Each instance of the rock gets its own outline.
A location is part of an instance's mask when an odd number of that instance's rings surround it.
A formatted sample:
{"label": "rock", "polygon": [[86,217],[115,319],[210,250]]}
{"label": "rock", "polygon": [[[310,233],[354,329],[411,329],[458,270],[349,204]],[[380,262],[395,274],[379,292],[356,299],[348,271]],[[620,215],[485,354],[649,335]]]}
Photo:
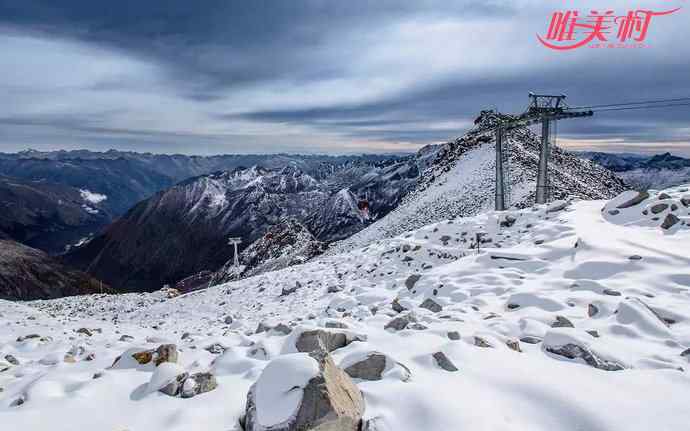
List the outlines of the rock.
{"label": "rock", "polygon": [[379,416],[372,418],[364,421],[361,428],[361,431],[389,431],[389,428],[386,426],[383,418]]}
{"label": "rock", "polygon": [[420,304],[420,308],[424,308],[434,313],[438,313],[438,312],[442,311],[442,306],[437,303],[432,299],[428,298]]}
{"label": "rock", "polygon": [[279,323],[270,330],[273,331],[286,335],[290,334],[292,332],[292,328],[285,324],[281,323]]}
{"label": "rock", "polygon": [[595,338],[599,338],[600,336],[598,331],[596,330],[587,330],[586,332],[590,335]]}
{"label": "rock", "polygon": [[369,353],[366,358],[345,368],[344,372],[352,378],[375,381],[376,380],[381,380],[383,372],[385,371],[387,360],[386,356],[378,352]]}
{"label": "rock", "polygon": [[518,309],[521,306],[518,304],[512,303],[508,303],[506,307],[510,310]]}
{"label": "rock", "polygon": [[90,337],[91,336],[93,335],[92,331],[87,328],[81,327],[83,328],[79,328],[76,332]]}
{"label": "rock", "polygon": [[184,373],[177,375],[171,382],[159,389],[159,391],[167,395],[172,396],[176,396],[181,392],[181,388],[185,381],[188,377],[188,373],[184,372]]}
{"label": "rock", "polygon": [[568,202],[564,201],[555,201],[548,205],[546,212],[549,213],[556,212],[560,211],[564,209],[568,206]]}
{"label": "rock", "polygon": [[17,366],[21,364],[20,363],[13,355],[9,354],[6,354],[4,358],[9,364]]}
{"label": "rock", "polygon": [[[288,383],[290,387],[282,387],[274,381],[276,375],[294,375],[298,372],[304,373],[303,368],[312,366],[306,358],[293,355],[285,355],[274,360],[266,367],[257,381],[250,389],[247,398],[244,431],[359,431],[365,406],[361,392],[346,373],[337,368],[329,354],[322,351],[316,351],[308,355],[315,363],[315,374],[302,386]],[[292,402],[285,399],[285,394],[300,389],[302,393],[295,412],[287,418],[277,417],[269,411],[273,406],[260,403],[261,399],[287,403]],[[262,391],[262,398],[257,399],[258,391]],[[266,416],[271,423],[266,424]]]}
{"label": "rock", "polygon": [[419,274],[413,274],[408,277],[405,281],[405,285],[408,290],[412,290],[417,282],[421,279],[421,275]]}
{"label": "rock", "polygon": [[690,196],[686,196],[681,198],[681,203],[686,207],[690,207]]}
{"label": "rock", "polygon": [[260,322],[258,325],[256,331],[255,329],[255,334],[260,334],[258,333],[266,332],[271,329],[271,326],[270,326],[263,322]]}
{"label": "rock", "polygon": [[308,353],[319,350],[324,350],[330,352],[348,345],[354,341],[361,341],[361,338],[345,332],[328,331],[317,329],[302,332],[295,343],[296,348],[300,352],[304,352]]}
{"label": "rock", "polygon": [[213,354],[223,354],[227,348],[221,344],[219,343],[214,343],[203,348],[205,350]]}
{"label": "rock", "polygon": [[124,334],[126,335],[122,335],[119,339],[119,341],[125,342],[129,342],[134,340],[134,337]]}
{"label": "rock", "polygon": [[638,255],[631,255],[630,257],[629,255],[629,260],[641,260],[642,258],[642,256]]}
{"label": "rock", "polygon": [[295,286],[291,287],[283,287],[281,291],[281,296],[286,296],[291,294],[295,292],[300,286],[299,282],[296,282]]}
{"label": "rock", "polygon": [[690,348],[688,348],[684,350],[680,355],[683,357],[690,357]]}
{"label": "rock", "polygon": [[608,211],[608,213],[611,215],[616,215],[620,214],[620,210],[616,209],[613,209]]}
{"label": "rock", "polygon": [[487,348],[491,348],[493,347],[488,341],[483,338],[478,336],[474,336],[474,345],[478,347]]}
{"label": "rock", "polygon": [[416,317],[412,313],[408,313],[401,316],[395,318],[388,322],[384,327],[384,329],[390,329],[398,331],[405,329],[409,324],[417,321]]}
{"label": "rock", "polygon": [[177,347],[175,344],[164,344],[159,346],[156,350],[156,357],[155,362],[156,366],[157,366],[164,362],[168,362],[177,363],[178,356]]}
{"label": "rock", "polygon": [[[138,363],[142,365],[149,364],[153,359],[153,351],[149,350],[145,351],[137,352],[131,355]],[[116,359],[116,363],[118,361],[119,357]]]}
{"label": "rock", "polygon": [[664,211],[668,208],[668,204],[664,203],[659,203],[650,207],[650,210],[652,214],[658,214]]}
{"label": "rock", "polygon": [[224,317],[223,322],[228,325],[233,323],[233,320],[232,316],[228,315]]}
{"label": "rock", "polygon": [[667,214],[664,220],[661,225],[661,228],[666,230],[669,229],[681,221],[678,217],[673,214],[669,213],[670,214]]}
{"label": "rock", "polygon": [[95,373],[94,373],[92,377],[92,379],[97,379],[102,377],[106,374],[105,373],[104,371],[99,371]]}
{"label": "rock", "polygon": [[330,320],[325,322],[324,326],[327,328],[336,329],[349,329],[348,325],[343,322],[338,321],[334,320]]}
{"label": "rock", "polygon": [[611,296],[621,296],[621,292],[609,288],[605,288],[603,291],[603,294]]}
{"label": "rock", "polygon": [[557,315],[555,320],[551,325],[551,327],[555,328],[564,327],[574,328],[574,326],[570,320],[563,316]]}
{"label": "rock", "polygon": [[24,404],[26,400],[24,395],[20,395],[20,396],[13,400],[9,405],[11,407],[16,407],[20,406]]}
{"label": "rock", "polygon": [[456,341],[461,339],[459,332],[455,331],[449,331],[447,334],[448,338],[451,340]]}
{"label": "rock", "polygon": [[27,335],[21,336],[16,339],[17,342],[22,342],[31,339],[40,338],[41,336],[37,334],[29,334]]}
{"label": "rock", "polygon": [[412,322],[414,323],[409,324],[407,328],[407,329],[416,330],[425,330],[429,328],[425,325],[421,323],[417,322]]}
{"label": "rock", "polygon": [[329,285],[327,288],[327,293],[336,293],[340,292],[344,289],[342,286],[336,285]]}
{"label": "rock", "polygon": [[599,313],[599,311],[598,307],[593,304],[588,304],[588,315],[589,317],[593,317]]}
{"label": "rock", "polygon": [[435,352],[432,356],[439,367],[447,371],[452,372],[458,371],[458,369],[448,357],[442,352]]}
{"label": "rock", "polygon": [[641,191],[643,192],[637,192],[637,195],[627,201],[626,201],[622,203],[617,206],[618,209],[625,209],[637,205],[645,200],[649,198],[649,193],[645,191]]}
{"label": "rock", "polygon": [[671,196],[666,193],[662,192],[657,197],[657,199],[662,200],[672,199],[671,198]]}
{"label": "rock", "polygon": [[521,341],[528,344],[537,344],[543,341],[542,340],[542,339],[538,337],[532,336],[524,336],[520,338],[520,342]]}
{"label": "rock", "polygon": [[399,302],[398,298],[395,298],[391,303],[391,305],[392,309],[398,313],[401,313],[406,310]]}
{"label": "rock", "polygon": [[214,375],[209,372],[194,373],[183,382],[181,393],[182,398],[190,398],[197,395],[214,390],[219,386]]}
{"label": "rock", "polygon": [[178,364],[169,362],[165,362],[156,368],[151,375],[148,385],[148,390],[151,392],[160,391],[168,395],[173,396],[178,395],[181,385],[187,377],[188,373]]}
{"label": "rock", "polygon": [[513,350],[517,352],[522,352],[520,345],[518,340],[510,339],[509,338],[506,342],[506,346]]}
{"label": "rock", "polygon": [[581,359],[590,366],[607,371],[616,371],[626,369],[623,365],[613,361],[608,361],[601,358],[588,348],[577,344],[570,343],[558,346],[546,345],[544,346],[545,350],[551,353],[571,359]]}

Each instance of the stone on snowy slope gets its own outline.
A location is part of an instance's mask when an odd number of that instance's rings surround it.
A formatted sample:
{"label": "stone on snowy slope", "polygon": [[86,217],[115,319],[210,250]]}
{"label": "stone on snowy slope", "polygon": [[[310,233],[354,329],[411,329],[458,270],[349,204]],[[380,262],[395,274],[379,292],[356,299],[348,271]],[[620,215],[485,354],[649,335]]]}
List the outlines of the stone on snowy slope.
{"label": "stone on snowy slope", "polygon": [[506,341],[506,346],[512,350],[516,351],[517,352],[522,352],[519,341],[514,339],[509,339],[507,340]]}
{"label": "stone on snowy slope", "polygon": [[186,378],[182,384],[182,388],[180,393],[182,398],[190,398],[203,393],[211,391],[218,387],[217,381],[214,375],[209,372],[202,372],[193,374]]}
{"label": "stone on snowy slope", "polygon": [[323,350],[330,352],[346,346],[355,341],[362,341],[364,337],[347,332],[328,330],[316,329],[302,332],[295,342],[295,346],[299,352],[304,352],[308,353],[318,350]]}
{"label": "stone on snowy slope", "polygon": [[474,336],[474,345],[478,347],[487,348],[492,348],[493,346],[492,344],[485,339],[479,336]]}
{"label": "stone on snowy slope", "polygon": [[400,303],[398,298],[395,298],[391,303],[391,307],[395,312],[400,313],[401,313],[406,310]]}
{"label": "stone on snowy slope", "polygon": [[580,338],[570,329],[557,329],[548,332],[544,339],[543,346],[544,350],[550,353],[570,359],[580,359],[590,366],[607,371],[616,371],[625,369],[624,365],[618,361],[606,358],[592,348],[588,342]]}
{"label": "stone on snowy slope", "polygon": [[[637,205],[645,200],[649,197],[649,193],[645,191],[637,192],[637,194],[631,198],[619,204],[616,208],[621,209],[625,209]],[[627,191],[622,193],[628,193]]]}
{"label": "stone on snowy slope", "polygon": [[381,380],[384,371],[386,367],[387,359],[385,355],[377,352],[372,352],[365,358],[351,365],[344,369],[344,372],[352,378],[367,380]]}
{"label": "stone on snowy slope", "polygon": [[421,279],[421,275],[419,274],[411,274],[405,281],[405,285],[408,290],[412,290],[417,282]]}
{"label": "stone on snowy slope", "polygon": [[436,352],[432,355],[436,364],[441,368],[447,371],[452,372],[458,371],[458,369],[450,359],[442,352]]}
{"label": "stone on snowy slope", "polygon": [[[245,431],[359,431],[365,406],[361,392],[348,376],[336,366],[328,353],[321,351],[315,351],[306,356],[302,354],[285,355],[276,359],[266,367],[257,381],[250,389],[247,397],[246,412],[243,424]],[[306,381],[293,382],[288,378],[286,382],[274,381],[277,375],[296,376]],[[275,414],[287,406],[294,411],[287,415]],[[299,400],[295,400],[294,394],[301,389],[301,396]],[[289,387],[281,387],[281,382]]]}
{"label": "stone on snowy slope", "polygon": [[139,365],[144,365],[146,366],[153,365],[157,366],[165,362],[177,363],[178,355],[177,346],[174,344],[162,344],[157,349],[145,350],[129,349],[121,355],[116,358],[110,368],[131,368],[136,367]]}
{"label": "stone on snowy slope", "polygon": [[667,214],[664,220],[661,225],[661,228],[667,230],[674,226],[681,221],[680,220],[679,218],[673,214],[669,213],[670,214]]}
{"label": "stone on snowy slope", "polygon": [[447,335],[450,340],[455,341],[460,340],[461,337],[459,332],[457,331],[449,331],[448,333],[447,331]]}
{"label": "stone on snowy slope", "polygon": [[83,327],[81,328],[79,328],[76,332],[90,337],[91,336],[93,335],[92,331],[87,328]]}
{"label": "stone on snowy slope", "polygon": [[596,305],[592,304],[588,304],[588,315],[589,317],[593,317],[599,313],[599,309]]}
{"label": "stone on snowy slope", "polygon": [[654,205],[652,205],[649,209],[652,214],[658,214],[662,212],[667,209],[669,205],[665,203],[658,203]]}
{"label": "stone on snowy slope", "polygon": [[434,313],[438,313],[438,312],[442,311],[442,306],[440,305],[432,299],[431,298],[427,298],[420,306],[422,308],[429,310]]}
{"label": "stone on snowy slope", "polygon": [[555,320],[551,325],[551,327],[555,328],[566,327],[570,328],[574,328],[574,326],[570,320],[563,316],[559,315],[557,315]]}
{"label": "stone on snowy slope", "polygon": [[13,355],[9,354],[6,354],[4,358],[9,364],[14,365],[16,366],[20,364],[20,363]]}
{"label": "stone on snowy slope", "polygon": [[397,331],[403,330],[409,326],[412,323],[418,322],[414,314],[408,311],[408,313],[398,317],[396,317],[387,323],[384,327],[384,329],[391,329]]}

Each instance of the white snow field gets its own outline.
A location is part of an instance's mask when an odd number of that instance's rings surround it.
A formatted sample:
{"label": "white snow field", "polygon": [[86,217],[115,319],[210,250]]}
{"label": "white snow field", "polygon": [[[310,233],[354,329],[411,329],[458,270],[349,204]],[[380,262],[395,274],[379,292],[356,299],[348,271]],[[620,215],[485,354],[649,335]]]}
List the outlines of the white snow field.
{"label": "white snow field", "polygon": [[[299,351],[300,334],[316,327],[346,334],[349,344],[331,352],[334,362],[344,369],[377,351],[386,358],[378,380],[353,379],[364,398],[365,429],[383,431],[534,430],[687,430],[690,424],[690,194],[685,186],[646,195],[628,191],[611,201],[561,201],[544,206],[442,221],[353,251],[176,297],[168,290],[149,294],[97,295],[22,303],[0,302],[0,429],[24,431],[123,430],[240,430],[249,388],[255,384],[258,430],[290,419],[298,408],[305,383],[319,371],[314,360]],[[185,380],[181,391],[191,391],[205,371],[214,374],[218,386],[190,398],[163,393],[183,371],[195,377]],[[153,358],[173,358],[157,367],[152,361],[143,366],[132,354],[170,343],[177,345],[177,355],[158,350]],[[485,233],[478,251],[475,241],[479,232]]]}

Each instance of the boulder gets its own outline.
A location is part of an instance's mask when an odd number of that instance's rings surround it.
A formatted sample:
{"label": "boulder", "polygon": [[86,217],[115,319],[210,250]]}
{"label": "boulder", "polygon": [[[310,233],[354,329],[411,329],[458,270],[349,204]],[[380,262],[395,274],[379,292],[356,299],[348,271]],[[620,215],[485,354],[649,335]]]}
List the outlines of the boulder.
{"label": "boulder", "polygon": [[474,345],[478,347],[487,348],[492,348],[493,346],[488,341],[483,338],[478,336],[474,336]]}
{"label": "boulder", "polygon": [[514,339],[508,339],[506,342],[506,346],[512,350],[516,351],[517,352],[522,352],[519,341]]}
{"label": "boulder", "polygon": [[411,274],[405,281],[405,285],[408,290],[412,290],[417,282],[421,279],[421,275],[419,274]]}
{"label": "boulder", "polygon": [[649,198],[649,193],[645,191],[637,192],[637,194],[631,198],[621,203],[616,207],[619,209],[625,209],[637,205],[645,200]]}
{"label": "boulder", "polygon": [[678,217],[673,214],[669,213],[670,214],[667,214],[663,221],[661,225],[661,228],[666,230],[669,229],[677,224],[680,220]]}
{"label": "boulder", "polygon": [[588,315],[589,317],[593,317],[599,313],[599,311],[598,307],[593,304],[589,304],[588,307]]}
{"label": "boulder", "polygon": [[458,371],[458,369],[450,359],[442,352],[436,352],[432,355],[436,364],[441,368],[447,371],[452,372]]}
{"label": "boulder", "polygon": [[438,312],[442,311],[442,306],[440,305],[432,299],[430,298],[425,299],[419,307],[427,309],[434,313],[438,313]]}
{"label": "boulder", "polygon": [[574,326],[570,320],[563,316],[557,315],[555,320],[551,325],[551,327],[555,328],[566,327],[570,328],[574,328]]}
{"label": "boulder", "polygon": [[384,329],[390,329],[395,331],[399,331],[405,329],[408,325],[417,321],[416,317],[412,313],[408,313],[401,316],[396,317],[387,323],[384,327]]}
{"label": "boulder", "polygon": [[168,362],[177,363],[178,356],[177,347],[175,344],[163,344],[158,347],[155,352],[156,354],[155,363],[157,367],[164,362]]}
{"label": "boulder", "polygon": [[20,363],[13,355],[9,354],[6,354],[4,358],[9,364],[17,366],[21,364]]}
{"label": "boulder", "polygon": [[297,339],[295,345],[298,351],[307,353],[319,350],[324,350],[330,352],[348,345],[354,341],[361,341],[362,338],[351,333],[338,331],[317,329],[315,330],[309,330],[301,333]]}
{"label": "boulder", "polygon": [[378,352],[372,352],[365,358],[351,365],[344,369],[344,372],[352,378],[355,378],[365,380],[381,380],[384,371],[385,371],[387,363],[387,359],[385,355]]}
{"label": "boulder", "polygon": [[451,340],[455,341],[460,340],[461,337],[459,332],[455,331],[449,331],[447,334],[448,338]]}
{"label": "boulder", "polygon": [[82,334],[89,337],[93,335],[92,331],[87,328],[81,327],[83,328],[80,328],[76,331],[77,333]]}
{"label": "boulder", "polygon": [[664,203],[657,203],[659,204],[652,205],[650,208],[651,213],[654,214],[658,214],[664,211],[668,208],[668,204]]}
{"label": "boulder", "polygon": [[216,378],[211,372],[202,372],[190,375],[183,383],[180,393],[182,398],[190,398],[200,394],[214,390],[218,385]]}
{"label": "boulder", "polygon": [[301,353],[280,356],[268,364],[257,381],[250,389],[247,397],[246,412],[243,425],[246,431],[359,431],[365,406],[361,392],[344,371],[337,368],[329,354],[323,351],[316,351],[309,354]]}

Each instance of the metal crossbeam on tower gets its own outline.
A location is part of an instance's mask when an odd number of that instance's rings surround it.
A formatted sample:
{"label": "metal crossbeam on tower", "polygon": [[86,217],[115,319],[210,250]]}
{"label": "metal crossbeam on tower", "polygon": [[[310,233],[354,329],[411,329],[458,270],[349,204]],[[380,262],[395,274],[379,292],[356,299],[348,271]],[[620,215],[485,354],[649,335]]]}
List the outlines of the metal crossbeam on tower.
{"label": "metal crossbeam on tower", "polygon": [[496,195],[495,204],[496,210],[504,210],[508,207],[507,183],[510,176],[506,174],[506,161],[510,159],[506,153],[506,133],[513,129],[541,123],[542,128],[537,176],[536,203],[546,203],[550,197],[548,164],[551,147],[550,135],[554,127],[556,121],[564,119],[590,117],[594,114],[592,110],[577,110],[568,108],[565,103],[566,95],[552,95],[529,93],[530,102],[527,111],[508,120],[498,120],[498,124],[494,127],[496,146]]}

